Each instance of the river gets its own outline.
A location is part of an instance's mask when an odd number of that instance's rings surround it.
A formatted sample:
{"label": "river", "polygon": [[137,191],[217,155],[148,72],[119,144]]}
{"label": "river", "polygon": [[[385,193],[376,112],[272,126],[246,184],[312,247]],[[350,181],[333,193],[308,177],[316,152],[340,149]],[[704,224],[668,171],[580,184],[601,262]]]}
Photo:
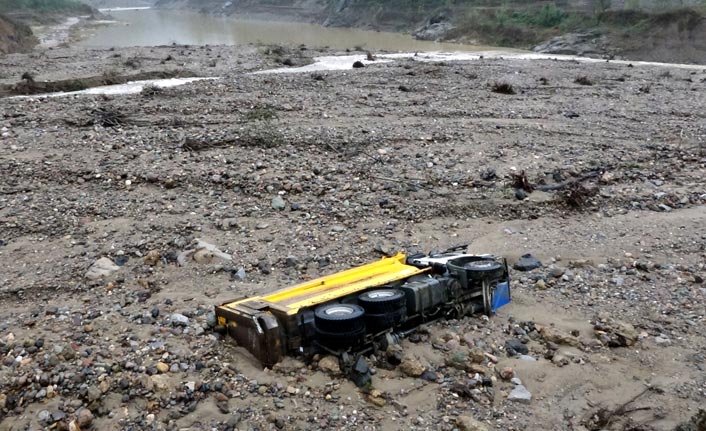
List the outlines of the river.
{"label": "river", "polygon": [[217,17],[193,12],[157,9],[143,9],[141,10],[114,10],[105,12],[113,17],[118,23],[99,27],[87,38],[77,44],[88,47],[114,47],[166,45],[170,44],[203,45],[233,45],[253,43],[266,44],[304,44],[311,47],[329,47],[337,49],[352,49],[359,47],[376,51],[380,50],[410,52],[451,51],[476,51],[492,49],[490,47],[432,42],[415,40],[412,36],[398,33],[369,31],[356,29],[331,28],[318,25],[294,22],[243,20],[235,18]]}

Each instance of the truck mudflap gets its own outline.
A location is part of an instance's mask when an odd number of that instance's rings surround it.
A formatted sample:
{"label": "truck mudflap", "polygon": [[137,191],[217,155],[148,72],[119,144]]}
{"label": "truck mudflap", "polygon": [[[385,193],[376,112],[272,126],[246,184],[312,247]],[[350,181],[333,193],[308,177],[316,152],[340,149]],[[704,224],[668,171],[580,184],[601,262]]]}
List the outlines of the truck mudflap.
{"label": "truck mudflap", "polygon": [[270,368],[280,361],[285,355],[282,330],[275,316],[269,313],[240,306],[234,309],[226,307],[216,307],[216,313],[218,324],[224,326],[228,334],[235,340],[238,345],[243,347],[253,354],[264,366]]}

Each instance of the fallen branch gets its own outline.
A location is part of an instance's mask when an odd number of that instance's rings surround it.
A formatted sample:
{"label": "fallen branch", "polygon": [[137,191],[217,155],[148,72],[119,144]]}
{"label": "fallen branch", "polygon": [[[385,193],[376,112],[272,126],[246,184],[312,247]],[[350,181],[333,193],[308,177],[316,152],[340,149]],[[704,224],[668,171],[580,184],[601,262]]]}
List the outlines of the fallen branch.
{"label": "fallen branch", "polygon": [[628,406],[650,391],[661,392],[662,390],[658,388],[649,386],[645,389],[624,403],[611,410],[607,408],[600,408],[588,418],[583,421],[585,426],[592,431],[607,429],[614,420],[623,418],[628,414],[636,411],[649,410],[652,408],[650,407],[628,408]]}

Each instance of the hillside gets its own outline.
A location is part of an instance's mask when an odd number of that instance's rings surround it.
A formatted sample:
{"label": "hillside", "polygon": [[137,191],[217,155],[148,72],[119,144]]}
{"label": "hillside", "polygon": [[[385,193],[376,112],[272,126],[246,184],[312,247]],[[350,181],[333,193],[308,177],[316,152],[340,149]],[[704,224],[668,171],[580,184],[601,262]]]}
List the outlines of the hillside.
{"label": "hillside", "polygon": [[37,42],[37,40],[32,33],[31,29],[26,25],[17,22],[1,14],[0,15],[0,54],[5,54],[15,52],[26,52],[32,49]]}

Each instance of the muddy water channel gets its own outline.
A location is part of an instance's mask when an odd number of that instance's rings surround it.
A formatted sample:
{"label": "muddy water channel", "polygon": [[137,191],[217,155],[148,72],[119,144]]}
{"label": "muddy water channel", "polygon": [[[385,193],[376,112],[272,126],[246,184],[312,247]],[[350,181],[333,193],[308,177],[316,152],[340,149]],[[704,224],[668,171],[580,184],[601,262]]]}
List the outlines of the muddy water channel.
{"label": "muddy water channel", "polygon": [[325,46],[341,49],[360,47],[373,50],[383,50],[413,52],[418,51],[475,51],[488,49],[488,47],[468,45],[436,43],[416,40],[409,35],[353,29],[330,28],[317,25],[293,22],[242,20],[235,18],[216,17],[192,12],[154,9],[145,10],[121,10],[107,11],[118,23],[99,28],[93,35],[78,44],[93,47],[113,47],[166,45],[171,43],[194,45],[216,44],[231,45],[253,43],[276,44],[305,44],[311,46]]}

